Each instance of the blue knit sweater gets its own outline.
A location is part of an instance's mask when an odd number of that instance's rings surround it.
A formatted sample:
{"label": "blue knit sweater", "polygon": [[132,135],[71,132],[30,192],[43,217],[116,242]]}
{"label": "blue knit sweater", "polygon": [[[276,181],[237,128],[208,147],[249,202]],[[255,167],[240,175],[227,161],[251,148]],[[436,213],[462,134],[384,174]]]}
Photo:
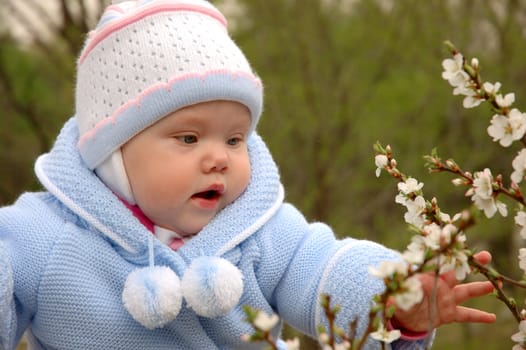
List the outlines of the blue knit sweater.
{"label": "blue knit sweater", "polygon": [[[47,192],[23,194],[14,205],[0,209],[0,349],[15,349],[25,330],[29,341],[35,349],[259,349],[263,345],[243,343],[241,335],[253,332],[251,326],[244,322],[243,305],[250,305],[268,313],[275,312],[286,322],[306,334],[316,338],[316,325],[326,322],[318,301],[321,292],[330,293],[334,302],[343,305],[339,320],[345,329],[348,321],[357,317],[362,321],[367,318],[372,296],[382,291],[383,282],[369,276],[367,267],[387,259],[396,259],[398,254],[374,242],[350,239],[336,240],[329,226],[319,223],[309,224],[292,205],[283,203],[283,192],[276,167],[263,141],[256,134],[249,139],[249,151],[253,173],[249,186],[241,197],[221,212],[194,238],[175,252],[155,239],[149,249],[152,235],[83,163],[76,149],[78,135],[76,121],[72,118],[64,127],[50,153],[40,157],[35,166],[38,177]],[[168,267],[179,276],[183,276],[193,260],[204,256],[221,257],[236,266],[243,274],[243,291],[237,306],[224,316],[214,317],[199,316],[183,302],[180,312],[175,319],[162,327],[148,329],[135,320],[123,305],[122,292],[127,276],[134,270],[148,265],[151,256],[155,265]],[[393,349],[417,349],[421,343],[399,340],[393,344]],[[371,341],[368,349],[379,349],[379,344]],[[279,336],[280,324],[273,329],[274,336]],[[358,328],[363,331],[365,325],[361,321]]]}

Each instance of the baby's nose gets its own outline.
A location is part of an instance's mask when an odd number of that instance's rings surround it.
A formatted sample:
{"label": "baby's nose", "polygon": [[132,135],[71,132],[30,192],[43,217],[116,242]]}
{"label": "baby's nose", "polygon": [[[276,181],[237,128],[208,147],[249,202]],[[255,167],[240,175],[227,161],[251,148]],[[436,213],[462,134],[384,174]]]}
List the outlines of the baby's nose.
{"label": "baby's nose", "polygon": [[203,161],[203,170],[206,172],[224,172],[228,167],[228,163],[229,159],[227,150],[222,146],[214,146],[208,151]]}

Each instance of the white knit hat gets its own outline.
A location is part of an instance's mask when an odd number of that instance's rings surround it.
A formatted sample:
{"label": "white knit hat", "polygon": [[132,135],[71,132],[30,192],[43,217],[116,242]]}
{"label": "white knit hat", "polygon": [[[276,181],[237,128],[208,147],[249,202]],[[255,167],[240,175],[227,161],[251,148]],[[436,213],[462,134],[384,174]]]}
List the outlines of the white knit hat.
{"label": "white knit hat", "polygon": [[139,0],[122,2],[107,7],[97,26],[89,35],[79,59],[76,86],[76,114],[80,135],[78,146],[81,156],[89,168],[95,170],[107,185],[126,199],[129,188],[126,176],[121,180],[123,168],[119,150],[121,146],[137,134],[170,113],[187,106],[211,100],[228,100],[242,103],[249,108],[252,117],[251,130],[255,129],[262,110],[262,85],[260,80],[253,72],[247,59],[228,34],[224,16],[209,2],[202,0]]}

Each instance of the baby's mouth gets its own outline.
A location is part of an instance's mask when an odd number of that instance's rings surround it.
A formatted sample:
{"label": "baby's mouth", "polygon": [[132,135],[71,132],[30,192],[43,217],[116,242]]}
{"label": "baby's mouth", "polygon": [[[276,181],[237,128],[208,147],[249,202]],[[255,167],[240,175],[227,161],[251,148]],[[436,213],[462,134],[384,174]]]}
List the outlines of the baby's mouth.
{"label": "baby's mouth", "polygon": [[192,198],[196,199],[200,199],[210,201],[215,201],[219,199],[222,195],[224,192],[224,186],[222,185],[212,185],[205,190],[194,194]]}
{"label": "baby's mouth", "polygon": [[201,192],[200,192],[193,195],[192,197],[195,198],[199,198],[207,200],[211,200],[218,199],[221,195],[221,193],[217,190],[209,190]]}

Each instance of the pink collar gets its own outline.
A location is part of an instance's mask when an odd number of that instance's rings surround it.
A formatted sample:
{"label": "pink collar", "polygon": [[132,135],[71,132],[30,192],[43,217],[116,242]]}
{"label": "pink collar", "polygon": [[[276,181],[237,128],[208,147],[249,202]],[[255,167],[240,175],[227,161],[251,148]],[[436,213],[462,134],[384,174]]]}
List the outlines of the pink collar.
{"label": "pink collar", "polygon": [[132,205],[130,204],[126,201],[118,196],[117,196],[120,200],[133,214],[149,231],[153,233],[154,231],[154,224],[142,211],[137,205]]}
{"label": "pink collar", "polygon": [[[119,199],[132,213],[152,234],[155,234],[154,224],[142,211],[137,205],[132,205],[123,199],[118,196]],[[174,237],[170,242],[167,242],[167,244],[171,249],[175,251],[179,249],[185,243],[184,240],[178,237]]]}

